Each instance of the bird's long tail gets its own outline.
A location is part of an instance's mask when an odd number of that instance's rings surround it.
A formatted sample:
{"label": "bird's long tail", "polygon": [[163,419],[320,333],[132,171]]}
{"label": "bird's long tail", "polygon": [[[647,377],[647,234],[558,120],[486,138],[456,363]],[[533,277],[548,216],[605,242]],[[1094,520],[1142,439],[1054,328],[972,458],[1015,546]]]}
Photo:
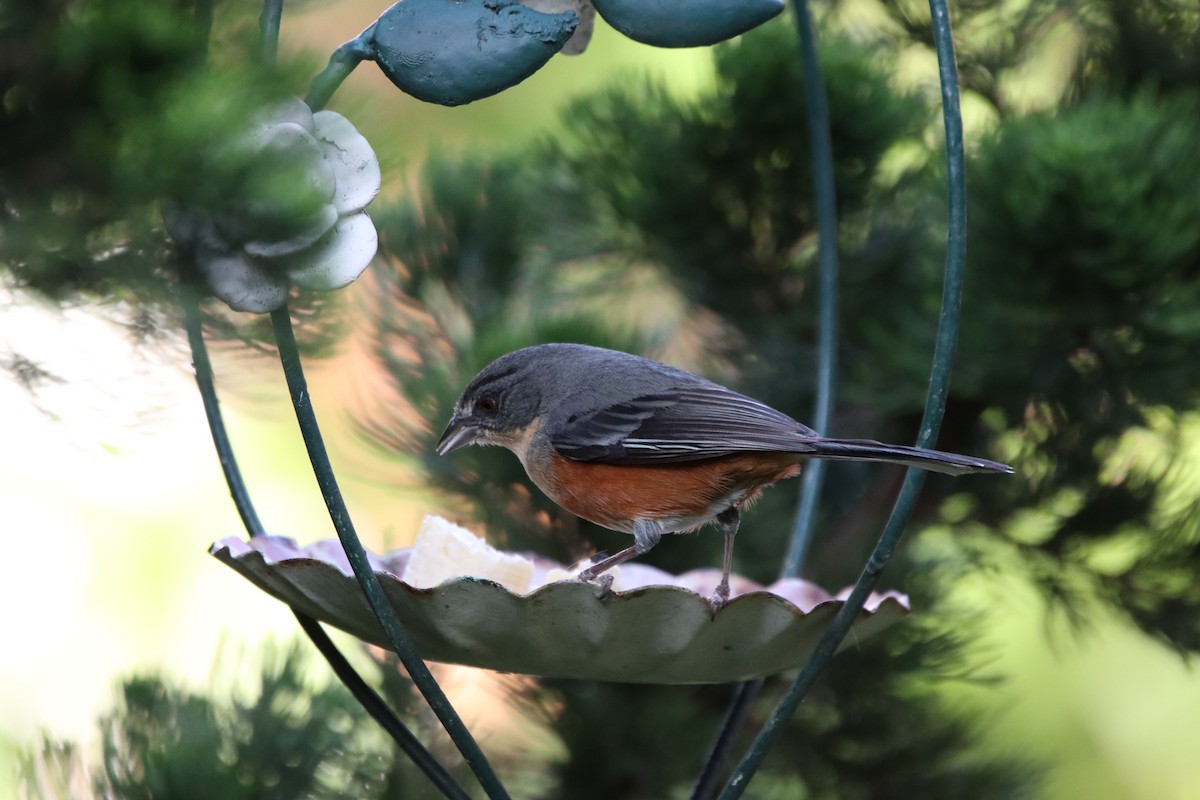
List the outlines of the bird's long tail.
{"label": "bird's long tail", "polygon": [[875,460],[904,465],[952,475],[960,475],[981,472],[1003,473],[1010,474],[1014,472],[1011,466],[986,459],[902,445],[892,445],[870,440],[836,439],[817,438],[806,442],[813,448],[809,456],[833,460],[852,460],[856,461]]}

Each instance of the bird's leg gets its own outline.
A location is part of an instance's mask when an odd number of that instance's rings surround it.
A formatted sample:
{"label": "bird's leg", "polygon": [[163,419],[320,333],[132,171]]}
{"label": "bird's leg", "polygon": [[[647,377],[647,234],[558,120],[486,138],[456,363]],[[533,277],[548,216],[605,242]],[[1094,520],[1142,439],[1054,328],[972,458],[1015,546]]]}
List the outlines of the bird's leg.
{"label": "bird's leg", "polygon": [[724,535],[724,552],[722,577],[714,593],[710,599],[715,611],[725,604],[729,600],[730,588],[729,580],[731,572],[734,540],[740,525],[740,514],[736,507],[732,506],[716,516],[716,520]]}
{"label": "bird's leg", "polygon": [[[634,545],[606,558],[580,572],[577,576],[580,580],[592,582],[596,580],[603,573],[614,567],[631,559],[642,555],[650,550],[660,541],[663,531],[661,524],[657,521],[648,519],[637,519],[634,523]],[[611,576],[607,581],[611,585]]]}

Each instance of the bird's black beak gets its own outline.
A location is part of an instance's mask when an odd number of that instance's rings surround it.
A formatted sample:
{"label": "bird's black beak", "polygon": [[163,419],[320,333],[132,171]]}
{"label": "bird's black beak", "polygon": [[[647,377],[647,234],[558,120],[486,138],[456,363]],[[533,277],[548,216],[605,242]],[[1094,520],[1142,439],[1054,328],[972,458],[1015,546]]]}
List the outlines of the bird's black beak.
{"label": "bird's black beak", "polygon": [[439,441],[435,449],[438,455],[446,455],[458,449],[475,443],[479,433],[478,428],[455,416],[451,420]]}

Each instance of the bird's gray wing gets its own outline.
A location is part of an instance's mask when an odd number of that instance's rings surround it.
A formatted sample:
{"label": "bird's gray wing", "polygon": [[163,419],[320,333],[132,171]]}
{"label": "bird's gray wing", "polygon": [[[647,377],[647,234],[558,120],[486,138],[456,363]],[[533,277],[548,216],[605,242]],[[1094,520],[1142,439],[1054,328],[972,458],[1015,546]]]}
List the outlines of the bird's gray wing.
{"label": "bird's gray wing", "polygon": [[646,395],[583,414],[569,417],[551,433],[551,444],[558,453],[574,460],[618,464],[641,464],[691,461],[748,451],[771,452],[806,452],[806,438],[817,436],[814,431],[767,405],[714,384],[697,384]]}
{"label": "bird's gray wing", "polygon": [[693,461],[744,452],[782,452],[832,460],[881,461],[955,475],[979,472],[1012,473],[1012,467],[986,459],[908,446],[886,444],[871,440],[822,438],[811,429],[764,404],[714,384],[696,384],[645,395],[584,414],[572,416],[551,433],[551,445],[562,455],[575,460],[615,464],[657,464]]}

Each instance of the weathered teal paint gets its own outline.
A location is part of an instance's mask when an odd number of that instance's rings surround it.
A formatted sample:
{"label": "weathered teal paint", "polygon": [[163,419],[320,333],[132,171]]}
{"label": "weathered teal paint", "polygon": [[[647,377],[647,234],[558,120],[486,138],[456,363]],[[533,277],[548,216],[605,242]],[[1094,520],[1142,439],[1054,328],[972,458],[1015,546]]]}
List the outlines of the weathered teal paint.
{"label": "weathered teal paint", "polygon": [[579,21],[573,13],[544,14],[510,0],[400,0],[358,37],[368,45],[369,56],[398,88],[419,99],[452,107],[493,95],[529,77],[559,51],[575,29]]}
{"label": "weathered teal paint", "polygon": [[613,27],[632,39],[655,46],[677,48],[710,45],[739,35],[778,15],[784,9],[784,0],[592,0],[597,12]]}

